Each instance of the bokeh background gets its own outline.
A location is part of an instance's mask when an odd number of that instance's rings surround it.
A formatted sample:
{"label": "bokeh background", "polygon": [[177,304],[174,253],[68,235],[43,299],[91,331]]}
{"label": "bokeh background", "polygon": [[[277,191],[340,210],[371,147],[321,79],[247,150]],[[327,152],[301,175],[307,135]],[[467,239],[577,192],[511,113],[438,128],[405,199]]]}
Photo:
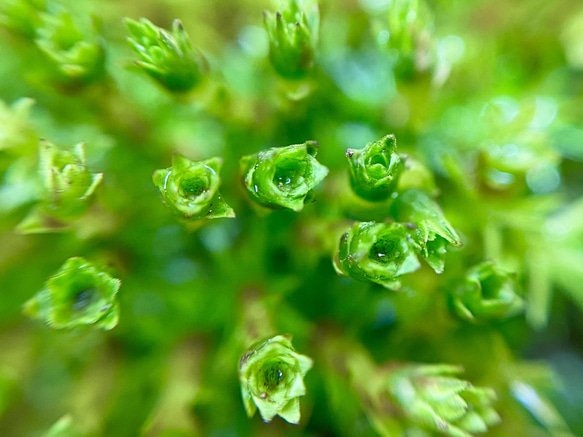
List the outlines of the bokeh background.
{"label": "bokeh background", "polygon": [[[252,0],[58,0],[85,29],[96,23],[105,42],[107,76],[102,83],[72,92],[50,82],[50,62],[31,39],[4,25],[0,30],[0,164],[0,436],[42,436],[65,414],[71,421],[62,436],[377,436],[366,417],[366,410],[348,384],[324,365],[327,335],[338,337],[362,344],[378,364],[390,361],[462,364],[466,379],[496,389],[502,423],[490,429],[486,436],[583,436],[583,19],[583,6],[579,0],[427,0],[427,15],[417,17],[424,37],[415,47],[395,46],[388,40],[390,0],[320,0],[321,23],[316,64],[310,78],[295,84],[279,79],[270,64],[262,10],[276,10],[271,1]],[[427,267],[404,278],[404,291],[398,292],[336,276],[331,263],[338,226],[369,214],[355,207],[347,181],[346,148],[358,148],[389,133],[396,133],[399,150],[429,167],[441,207],[466,244],[448,255],[445,274],[437,276]],[[292,333],[296,350],[315,359],[315,368],[307,374],[301,424],[295,427],[278,419],[268,425],[244,415],[236,369],[254,323],[273,327],[275,333]],[[107,266],[122,281],[120,325],[110,332],[87,330],[58,331],[22,316],[21,307],[70,256],[83,256]],[[38,200],[37,145],[41,137],[65,147],[85,141],[89,169],[106,175],[90,210],[67,232],[24,235],[14,230]],[[308,139],[320,142],[319,160],[332,171],[302,212],[280,211],[258,218],[241,187],[238,157],[268,147],[302,143]],[[179,17],[195,45],[207,58],[211,68],[204,85],[187,99],[176,99],[131,66],[136,57],[127,44],[124,17],[145,18],[166,29]],[[151,179],[153,170],[169,167],[174,153],[196,160],[223,156],[222,192],[238,218],[210,221],[195,228],[182,225],[165,208]],[[528,304],[523,315],[484,326],[471,326],[456,319],[447,308],[447,286],[469,267],[485,259],[494,259],[516,275],[519,292]],[[23,96],[35,100],[28,114],[15,112],[10,105]],[[19,0],[1,0],[1,12]]]}

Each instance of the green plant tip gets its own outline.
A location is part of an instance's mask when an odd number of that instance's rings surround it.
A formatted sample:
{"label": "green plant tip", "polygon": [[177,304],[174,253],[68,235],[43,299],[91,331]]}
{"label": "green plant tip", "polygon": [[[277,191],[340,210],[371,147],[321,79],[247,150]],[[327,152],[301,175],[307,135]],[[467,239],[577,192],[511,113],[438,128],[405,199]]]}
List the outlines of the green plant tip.
{"label": "green plant tip", "polygon": [[449,246],[459,247],[463,245],[461,239],[446,218],[440,208],[425,191],[414,188],[400,192],[391,206],[391,213],[397,221],[409,224],[413,228],[412,235],[420,254],[436,273],[443,273],[445,266],[445,256]]}
{"label": "green plant tip", "polygon": [[396,404],[408,420],[428,430],[452,437],[470,437],[474,434],[486,432],[489,427],[500,422],[500,418],[492,406],[496,398],[495,392],[489,388],[474,387],[471,383],[459,379],[454,376],[463,370],[458,366],[437,364],[435,365],[406,365],[389,373],[386,382],[391,400]]}
{"label": "green plant tip", "polygon": [[350,180],[353,191],[360,197],[369,201],[379,201],[386,200],[395,190],[400,176],[403,169],[403,160],[397,153],[396,139],[394,135],[388,135],[375,142],[368,143],[363,149],[358,150],[352,149],[348,149],[346,154],[349,164],[350,176]]}
{"label": "green plant tip", "polygon": [[153,175],[153,182],[160,191],[163,201],[176,215],[185,220],[210,219],[228,217],[235,217],[234,211],[223,199],[219,191],[220,181],[219,173],[222,165],[222,158],[213,158],[198,162],[192,161],[182,156],[176,156],[173,160],[172,167],[165,169],[156,170]]}
{"label": "green plant tip", "polygon": [[243,402],[248,416],[252,417],[258,409],[263,420],[269,423],[277,414],[288,422],[295,424],[299,423],[300,417],[299,397],[305,395],[306,392],[303,379],[308,370],[312,367],[313,362],[309,357],[296,353],[291,344],[291,337],[287,335],[279,335],[272,338],[259,342],[243,355],[240,361],[239,373]]}
{"label": "green plant tip", "polygon": [[100,270],[93,264],[80,257],[73,257],[66,261],[59,271],[46,282],[45,287],[24,304],[24,312],[27,316],[42,320],[53,328],[60,329],[92,325],[105,330],[111,330],[117,325],[119,317],[119,306],[115,297],[121,285],[121,281]]}
{"label": "green plant tip", "polygon": [[43,213],[59,220],[67,221],[75,219],[84,213],[90,205],[90,199],[103,178],[103,173],[92,173],[86,168],[85,153],[85,143],[80,143],[68,149],[58,147],[46,140],[41,140],[39,146],[39,173],[42,183],[42,196],[41,207]]}
{"label": "green plant tip", "polygon": [[250,197],[259,204],[266,207],[275,209],[286,208],[299,212],[303,209],[305,201],[311,190],[317,186],[328,174],[328,169],[315,159],[319,144],[311,140],[306,143],[284,147],[274,148],[241,158],[240,164],[242,173],[244,178],[243,183]]}
{"label": "green plant tip", "polygon": [[138,21],[127,18],[126,22],[130,35],[127,40],[132,48],[138,55],[140,60],[136,61],[136,65],[149,76],[168,91],[175,93],[185,93],[197,87],[202,81],[208,69],[207,61],[201,53],[193,47],[187,34],[180,20],[174,20],[171,31],[160,28],[143,17]]}
{"label": "green plant tip", "polygon": [[319,12],[317,2],[304,7],[302,0],[286,0],[286,8],[274,14],[268,11],[264,11],[264,24],[268,34],[270,47],[269,56],[272,64],[277,73],[283,78],[292,80],[301,79],[308,75],[314,65],[315,51],[318,37],[319,19]]}
{"label": "green plant tip", "polygon": [[79,27],[75,24],[71,15],[64,10],[57,14],[40,14],[43,21],[43,27],[37,29],[36,45],[51,59],[56,66],[60,76],[60,81],[69,86],[81,86],[88,85],[102,78],[105,74],[105,46],[102,40],[94,30],[85,32],[85,28]]}
{"label": "green plant tip", "polygon": [[390,289],[400,289],[400,276],[417,270],[420,266],[415,251],[415,247],[408,230],[404,225],[397,223],[388,223],[362,222],[354,225],[351,230],[347,232],[341,237],[338,251],[334,259],[334,266],[338,274],[351,277],[356,280],[374,282]]}
{"label": "green plant tip", "polygon": [[506,272],[493,262],[488,261],[471,268],[454,289],[451,295],[451,301],[454,311],[460,318],[473,323],[483,323],[496,320],[503,320],[516,315],[524,310],[524,300],[516,293],[516,285],[513,274]]}

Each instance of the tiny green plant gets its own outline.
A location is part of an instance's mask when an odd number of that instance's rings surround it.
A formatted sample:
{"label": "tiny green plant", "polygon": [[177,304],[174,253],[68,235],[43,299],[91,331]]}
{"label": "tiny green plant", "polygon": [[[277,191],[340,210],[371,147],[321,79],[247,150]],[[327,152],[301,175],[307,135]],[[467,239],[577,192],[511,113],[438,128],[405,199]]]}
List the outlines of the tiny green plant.
{"label": "tiny green plant", "polygon": [[391,207],[393,215],[397,221],[411,224],[413,228],[412,236],[422,256],[436,273],[443,273],[445,266],[445,257],[448,246],[461,247],[463,243],[458,235],[446,218],[440,208],[425,191],[417,189],[409,189],[399,193]]}
{"label": "tiny green plant", "polygon": [[52,14],[48,13],[40,15],[43,21],[42,26],[37,29],[35,42],[39,48],[52,62],[56,70],[56,81],[70,88],[88,85],[103,78],[105,74],[105,49],[103,41],[95,30],[87,32],[85,28],[75,24],[71,15],[65,11]]}
{"label": "tiny green plant", "polygon": [[173,160],[171,168],[156,170],[153,175],[154,184],[160,191],[163,200],[172,211],[181,218],[188,220],[206,218],[210,219],[236,216],[233,210],[223,199],[219,191],[220,179],[219,173],[222,165],[222,158],[213,158],[198,162],[194,162],[182,156],[176,156]]}
{"label": "tiny green plant", "polygon": [[92,173],[87,169],[85,159],[85,143],[79,143],[70,149],[60,148],[46,140],[41,140],[39,144],[39,166],[38,170],[41,188],[40,202],[19,225],[20,231],[24,233],[36,233],[57,230],[78,218],[88,209],[93,194],[103,178],[103,173]]}
{"label": "tiny green plant", "polygon": [[386,388],[391,399],[410,421],[419,425],[424,428],[452,437],[468,437],[473,434],[487,432],[488,428],[499,423],[501,419],[492,406],[496,399],[495,391],[489,388],[476,387],[467,381],[461,380],[455,376],[463,371],[459,367],[448,365],[408,365],[390,372],[386,378]]}
{"label": "tiny green plant", "polygon": [[334,267],[339,274],[349,276],[357,280],[374,282],[390,289],[399,289],[401,285],[399,277],[405,274],[413,272],[420,268],[420,264],[416,254],[413,241],[406,226],[398,223],[389,224],[370,222],[362,222],[354,225],[352,229],[344,234],[340,240],[338,251],[334,261]]}
{"label": "tiny green plant", "polygon": [[200,84],[207,70],[207,62],[203,55],[193,47],[187,34],[179,19],[173,21],[171,32],[156,26],[147,19],[143,18],[138,21],[126,19],[126,23],[131,35],[128,39],[129,44],[139,56],[140,60],[136,61],[136,65],[155,81],[170,92],[179,93],[188,92]]}
{"label": "tiny green plant", "polygon": [[120,280],[113,278],[105,272],[99,270],[95,265],[80,257],[73,257],[66,261],[57,273],[49,278],[43,289],[25,303],[24,311],[28,316],[42,320],[53,328],[59,329],[80,327],[90,325],[106,330],[112,329],[117,325],[119,318],[119,306],[116,296],[121,284]]}
{"label": "tiny green plant", "polygon": [[0,0],[0,437],[64,437],[335,436],[340,437],[572,437],[583,435],[583,358],[581,313],[583,309],[583,7],[573,0],[502,2],[495,0],[472,2],[409,0],[319,1],[315,0],[217,1],[159,0],[130,1]]}
{"label": "tiny green plant", "polygon": [[397,184],[401,173],[403,169],[403,159],[396,152],[396,139],[394,135],[388,135],[377,141],[369,143],[361,150],[348,149],[346,154],[350,167],[350,179],[352,188],[356,194],[364,199],[371,201],[385,200],[396,191]]}
{"label": "tiny green plant", "polygon": [[315,159],[319,145],[312,140],[305,143],[284,147],[274,148],[241,158],[240,165],[241,171],[244,176],[244,185],[251,199],[260,205],[269,208],[286,208],[298,212],[302,210],[306,200],[313,189],[328,175],[328,169]]}
{"label": "tiny green plant", "polygon": [[310,0],[284,0],[284,9],[275,13],[264,11],[264,24],[268,34],[270,47],[269,52],[271,63],[278,74],[285,79],[297,80],[306,77],[314,66],[319,27],[319,11],[317,3]]}
{"label": "tiny green plant", "polygon": [[258,409],[263,420],[269,423],[277,414],[288,422],[295,424],[299,423],[300,417],[300,397],[306,395],[306,390],[303,379],[308,370],[313,366],[313,362],[309,357],[296,353],[291,344],[291,336],[281,335],[261,341],[244,354],[240,361],[239,374],[244,405],[248,416],[252,417]]}
{"label": "tiny green plant", "polygon": [[469,269],[465,277],[452,289],[451,300],[454,311],[461,318],[469,322],[480,323],[496,320],[502,320],[520,313],[524,308],[524,301],[516,292],[516,282],[513,274],[506,272],[492,261],[482,263]]}

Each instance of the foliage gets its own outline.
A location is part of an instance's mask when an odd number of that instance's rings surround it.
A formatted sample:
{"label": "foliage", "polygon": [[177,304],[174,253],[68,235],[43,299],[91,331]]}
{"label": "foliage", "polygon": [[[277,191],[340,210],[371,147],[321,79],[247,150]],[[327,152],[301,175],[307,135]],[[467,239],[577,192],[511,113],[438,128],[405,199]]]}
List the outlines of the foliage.
{"label": "foliage", "polygon": [[502,436],[563,437],[583,435],[583,290],[583,54],[582,7],[575,1],[324,0],[159,0],[7,0],[0,2],[0,386],[0,436],[116,437],[288,435],[362,437]]}
{"label": "foliage", "polygon": [[233,211],[222,198],[218,190],[220,182],[219,172],[223,161],[219,158],[213,158],[199,162],[193,162],[181,156],[173,158],[173,167],[166,169],[156,170],[153,175],[154,184],[159,189],[165,203],[174,210],[177,215],[187,219],[200,218],[211,218],[232,217],[236,216]]}

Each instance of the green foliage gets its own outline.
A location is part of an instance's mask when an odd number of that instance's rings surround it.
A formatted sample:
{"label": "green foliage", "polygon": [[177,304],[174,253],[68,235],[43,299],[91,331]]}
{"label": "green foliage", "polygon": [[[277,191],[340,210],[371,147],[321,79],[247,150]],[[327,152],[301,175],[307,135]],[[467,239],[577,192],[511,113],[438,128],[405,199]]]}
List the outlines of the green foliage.
{"label": "green foliage", "polygon": [[428,38],[433,30],[433,26],[431,14],[424,0],[393,0],[389,5],[386,22],[387,23],[388,39],[387,43],[390,48],[396,50],[400,55],[407,56],[413,56],[420,46],[429,43]]}
{"label": "green foliage", "polygon": [[159,190],[165,203],[177,216],[188,220],[206,218],[210,219],[228,217],[235,217],[235,213],[222,198],[219,192],[220,178],[219,174],[222,164],[222,158],[213,158],[198,162],[193,162],[182,156],[175,156],[171,168],[156,170],[153,175],[153,182]]}
{"label": "green foliage", "polygon": [[187,34],[179,20],[174,20],[170,32],[155,25],[145,18],[141,18],[139,21],[125,19],[130,33],[128,41],[135,52],[139,55],[140,60],[135,63],[149,76],[170,92],[179,93],[188,92],[200,84],[203,79],[207,69],[207,62],[203,55],[193,47]]}
{"label": "green foliage", "polygon": [[42,22],[41,13],[46,11],[46,4],[45,0],[8,0],[0,7],[0,24],[14,32],[32,40],[36,35],[37,28],[42,27]]}
{"label": "green foliage", "polygon": [[41,14],[42,25],[36,29],[36,37],[35,42],[41,51],[47,55],[57,69],[59,82],[68,87],[85,86],[103,78],[105,71],[105,50],[104,43],[94,30],[88,32],[86,28],[75,24],[72,16],[64,10],[54,13]]}
{"label": "green foliage", "polygon": [[45,433],[43,437],[74,437],[80,435],[73,431],[72,418],[68,414],[60,419],[49,429],[47,433]]}
{"label": "green foliage", "polygon": [[20,148],[25,149],[32,144],[36,144],[36,137],[32,128],[28,120],[31,108],[35,102],[29,98],[23,98],[16,101],[9,107],[3,102],[0,102],[0,130],[3,134],[0,138],[0,150],[13,149]]}
{"label": "green foliage", "polygon": [[491,405],[496,399],[495,392],[491,389],[472,386],[469,382],[458,379],[454,376],[462,371],[459,367],[448,365],[414,365],[403,367],[389,373],[387,377],[387,384],[390,397],[398,406],[409,420],[423,427],[451,437],[469,437],[476,433],[485,433],[489,427],[500,422],[500,417]]}
{"label": "green foliage", "polygon": [[350,179],[352,188],[356,194],[364,199],[372,201],[385,200],[394,192],[401,173],[403,168],[403,163],[401,158],[396,152],[396,139],[394,135],[387,135],[381,139],[367,144],[364,149],[360,150],[348,149],[346,154],[350,167]]}
{"label": "green foliage", "polygon": [[57,273],[50,277],[42,290],[24,304],[24,312],[30,317],[40,319],[52,327],[59,329],[93,325],[105,330],[113,329],[117,325],[119,317],[119,305],[115,298],[121,284],[120,280],[113,278],[83,258],[73,257],[66,261]]}
{"label": "green foliage", "polygon": [[573,1],[319,0],[197,0],[2,0],[0,10],[0,436],[149,437],[251,436],[426,437],[571,437],[583,435],[583,290],[583,105],[582,6]]}
{"label": "green foliage", "polygon": [[493,320],[501,320],[514,316],[522,311],[524,307],[523,299],[517,294],[515,280],[512,275],[504,271],[493,262],[485,262],[470,269],[463,280],[453,288],[451,298],[453,307],[457,315],[464,320],[475,323],[481,323]]}
{"label": "green foliage", "polygon": [[241,172],[244,176],[244,185],[250,197],[260,205],[270,208],[287,208],[298,212],[302,210],[305,202],[310,193],[328,174],[328,169],[318,162],[315,157],[318,151],[318,143],[311,141],[306,143],[276,148],[272,148],[253,155],[248,155],[241,158],[240,163]]}
{"label": "green foliage", "polygon": [[87,169],[85,159],[85,143],[79,143],[70,150],[60,148],[45,140],[41,140],[39,144],[39,172],[41,188],[41,198],[39,203],[19,225],[19,230],[24,233],[33,233],[57,230],[84,213],[90,205],[91,198],[104,176],[100,173],[92,173]]}
{"label": "green foliage", "polygon": [[319,12],[317,3],[307,0],[284,0],[284,9],[274,14],[268,11],[264,11],[264,24],[268,34],[270,47],[269,54],[271,62],[276,72],[285,79],[302,79],[308,74],[314,65],[314,61],[319,29]]}
{"label": "green foliage", "polygon": [[436,273],[443,273],[445,266],[445,256],[448,246],[463,246],[460,238],[447,220],[439,207],[429,196],[426,192],[418,189],[408,189],[399,194],[391,207],[392,214],[397,221],[411,224],[413,228],[412,235],[423,257]]}
{"label": "green foliage", "polygon": [[299,397],[307,394],[303,379],[308,370],[312,367],[313,362],[309,357],[296,353],[291,344],[291,336],[280,335],[260,342],[242,356],[239,367],[239,376],[241,383],[241,391],[245,408],[249,417],[253,416],[258,409],[264,421],[269,422],[277,415],[291,423],[297,424],[300,420],[300,406]]}
{"label": "green foliage", "polygon": [[420,264],[415,253],[413,241],[410,236],[408,230],[404,225],[397,223],[388,224],[371,222],[362,222],[354,225],[350,231],[343,234],[337,254],[334,260],[334,266],[338,274],[349,276],[357,280],[374,282],[390,289],[399,289],[401,285],[399,277],[405,274],[413,272],[420,268]]}

